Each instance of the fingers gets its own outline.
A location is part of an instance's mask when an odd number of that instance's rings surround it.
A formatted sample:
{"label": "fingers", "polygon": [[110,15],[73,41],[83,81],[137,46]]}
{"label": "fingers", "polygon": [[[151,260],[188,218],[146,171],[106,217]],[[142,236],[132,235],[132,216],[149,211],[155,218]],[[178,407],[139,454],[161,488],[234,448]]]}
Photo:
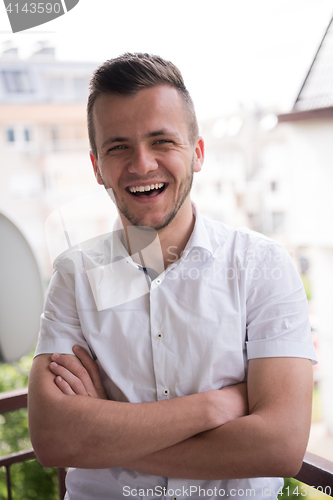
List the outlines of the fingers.
{"label": "fingers", "polygon": [[102,383],[97,364],[93,361],[90,355],[82,348],[76,345],[73,349],[75,355],[61,354],[56,353],[52,354],[51,359],[50,369],[56,376],[60,376],[61,380],[55,380],[57,385],[64,394],[68,394],[88,396],[103,399],[108,399]]}
{"label": "fingers", "polygon": [[[78,360],[72,355],[65,355],[53,354],[51,357],[52,361],[49,366],[52,373],[53,373],[57,376],[55,380],[59,388],[66,394],[74,394],[87,396],[92,387],[89,387],[89,376]],[[93,386],[90,380],[90,386]],[[71,388],[72,392],[67,388]],[[58,377],[62,378],[60,381]]]}
{"label": "fingers", "polygon": [[57,376],[55,379],[55,382],[56,384],[63,393],[69,395],[75,395],[75,393],[70,386],[61,376]]}
{"label": "fingers", "polygon": [[94,387],[97,393],[99,398],[103,399],[107,399],[107,398],[101,378],[99,369],[96,363],[85,349],[78,345],[73,346],[73,351],[75,355],[81,362],[84,367],[87,371],[92,381]]}

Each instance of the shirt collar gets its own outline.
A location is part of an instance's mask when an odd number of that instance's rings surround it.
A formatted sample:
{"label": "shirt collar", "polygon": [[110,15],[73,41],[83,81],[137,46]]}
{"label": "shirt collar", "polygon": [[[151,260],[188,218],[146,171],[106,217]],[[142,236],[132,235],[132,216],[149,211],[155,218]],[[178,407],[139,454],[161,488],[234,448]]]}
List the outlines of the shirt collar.
{"label": "shirt collar", "polygon": [[121,258],[128,258],[129,256],[128,252],[124,245],[122,241],[123,231],[123,226],[120,218],[117,218],[114,224],[112,233],[111,238],[111,261],[119,260]]}
{"label": "shirt collar", "polygon": [[[184,250],[184,254],[188,254],[193,248],[202,248],[213,254],[213,250],[206,226],[203,218],[195,203],[192,202],[192,212],[195,218],[195,222],[193,230]],[[131,259],[120,238],[123,227],[120,219],[117,219],[114,225],[114,230],[112,234],[112,261],[117,260],[120,258],[129,258]]]}
{"label": "shirt collar", "polygon": [[202,248],[208,251],[213,255],[213,250],[206,226],[204,222],[204,218],[202,216],[195,203],[192,202],[192,212],[195,217],[195,222],[194,227],[192,233],[184,250],[184,254],[188,254],[193,248]]}

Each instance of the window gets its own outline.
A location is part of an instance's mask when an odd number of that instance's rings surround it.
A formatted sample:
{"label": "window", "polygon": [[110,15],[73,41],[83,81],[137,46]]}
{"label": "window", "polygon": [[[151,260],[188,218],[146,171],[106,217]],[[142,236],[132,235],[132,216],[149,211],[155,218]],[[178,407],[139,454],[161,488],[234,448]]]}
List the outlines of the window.
{"label": "window", "polygon": [[33,127],[27,124],[18,123],[14,124],[8,124],[5,130],[5,139],[9,148],[14,148],[17,150],[27,151],[31,151],[34,147],[33,138]]}
{"label": "window", "polygon": [[9,71],[4,69],[2,72],[2,77],[6,91],[9,93],[28,93],[32,92],[32,89],[28,74],[26,71],[18,70],[13,70]]}
{"label": "window", "polygon": [[24,135],[24,139],[26,142],[30,142],[31,140],[31,130],[28,128],[24,128],[23,135]]}
{"label": "window", "polygon": [[15,142],[15,132],[13,128],[8,128],[6,132],[7,138],[7,142],[11,142],[11,143]]}

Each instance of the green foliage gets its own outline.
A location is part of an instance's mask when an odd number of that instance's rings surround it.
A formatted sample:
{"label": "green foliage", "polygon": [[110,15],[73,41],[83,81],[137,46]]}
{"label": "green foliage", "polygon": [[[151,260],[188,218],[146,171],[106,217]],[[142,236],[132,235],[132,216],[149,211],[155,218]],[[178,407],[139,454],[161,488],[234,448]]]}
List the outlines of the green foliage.
{"label": "green foliage", "polygon": [[[325,500],[329,500],[332,498],[323,493],[322,489],[319,488],[318,490],[308,485],[298,481],[292,478],[285,478],[284,481],[284,486],[282,492],[278,494],[278,500]],[[329,486],[328,489],[330,491]]]}
{"label": "green foliage", "polygon": [[278,495],[278,500],[296,500],[305,499],[308,495],[308,486],[304,486],[302,490],[303,483],[302,483],[292,478],[284,478],[284,486],[281,494]]}
{"label": "green foliage", "polygon": [[[25,462],[14,464],[10,467],[13,500],[58,500],[59,496],[58,490],[57,473],[56,469],[47,469],[41,466],[37,460],[30,460]],[[0,415],[0,457],[17,451],[31,448],[31,444],[29,436],[28,424],[27,409],[21,409],[16,411],[10,412]],[[0,365],[0,392],[10,391],[16,389],[26,387],[28,383],[28,374],[32,360],[32,355],[22,358],[18,364],[17,368],[11,365],[7,364]],[[0,500],[7,500],[6,476],[5,468],[0,468]]]}
{"label": "green foliage", "polygon": [[308,300],[311,300],[311,281],[308,275],[307,274],[303,274],[301,277],[306,294]]}

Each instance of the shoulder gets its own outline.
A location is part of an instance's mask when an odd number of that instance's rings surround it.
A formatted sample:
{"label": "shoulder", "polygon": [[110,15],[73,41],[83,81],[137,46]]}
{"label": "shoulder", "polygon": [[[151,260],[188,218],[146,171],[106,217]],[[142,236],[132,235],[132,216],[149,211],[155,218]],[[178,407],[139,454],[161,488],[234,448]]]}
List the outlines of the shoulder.
{"label": "shoulder", "polygon": [[91,239],[74,246],[61,254],[54,260],[54,270],[62,273],[77,274],[77,273],[81,274],[92,268],[102,266],[111,261],[111,252],[112,242],[111,233]]}
{"label": "shoulder", "polygon": [[246,227],[235,228],[218,221],[213,220],[203,217],[203,222],[207,231],[212,246],[213,254],[215,255],[228,252],[230,257],[235,257],[243,261],[244,259],[249,262],[258,259],[261,261],[266,258],[288,258],[289,255],[285,247],[278,242],[260,233],[254,231]]}

